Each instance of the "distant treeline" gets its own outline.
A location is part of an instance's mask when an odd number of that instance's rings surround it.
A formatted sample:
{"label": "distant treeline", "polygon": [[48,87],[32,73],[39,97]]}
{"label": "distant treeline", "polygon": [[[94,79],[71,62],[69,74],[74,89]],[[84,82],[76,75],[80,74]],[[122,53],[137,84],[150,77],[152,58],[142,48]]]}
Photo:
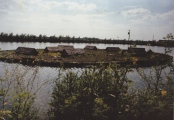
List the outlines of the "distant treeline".
{"label": "distant treeline", "polygon": [[150,41],[136,40],[131,40],[129,41],[124,39],[124,40],[107,39],[91,38],[85,37],[81,38],[79,37],[77,38],[73,36],[74,37],[66,36],[60,36],[58,37],[54,35],[49,37],[45,35],[41,35],[41,33],[39,36],[28,34],[18,34],[14,35],[13,33],[3,33],[3,31],[0,35],[0,42],[56,42],[73,43],[95,43],[112,44],[130,44],[141,45],[158,46],[167,46],[174,47],[174,40],[157,40],[159,41],[154,40]]}

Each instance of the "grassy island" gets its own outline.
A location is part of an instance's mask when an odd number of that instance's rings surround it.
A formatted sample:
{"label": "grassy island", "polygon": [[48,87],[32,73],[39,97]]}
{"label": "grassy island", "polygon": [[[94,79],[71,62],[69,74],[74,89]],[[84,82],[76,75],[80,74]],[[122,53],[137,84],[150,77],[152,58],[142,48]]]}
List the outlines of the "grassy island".
{"label": "grassy island", "polygon": [[1,51],[0,54],[0,60],[3,61],[11,63],[20,63],[26,65],[34,65],[56,67],[62,65],[64,65],[64,67],[89,67],[95,65],[104,64],[102,65],[107,65],[111,63],[116,63],[121,65],[122,66],[129,65],[133,67],[133,66],[144,67],[148,67],[156,65],[161,65],[173,60],[173,57],[165,54],[155,53],[154,52],[150,50],[146,52],[144,48],[128,48],[128,50],[123,50],[119,48],[115,47],[109,47],[105,49],[98,49],[94,46],[87,46],[86,48],[82,49],[76,49],[72,46],[60,46],[56,47],[47,47],[44,49],[39,49],[20,47],[19,48],[15,50],[11,50]]}

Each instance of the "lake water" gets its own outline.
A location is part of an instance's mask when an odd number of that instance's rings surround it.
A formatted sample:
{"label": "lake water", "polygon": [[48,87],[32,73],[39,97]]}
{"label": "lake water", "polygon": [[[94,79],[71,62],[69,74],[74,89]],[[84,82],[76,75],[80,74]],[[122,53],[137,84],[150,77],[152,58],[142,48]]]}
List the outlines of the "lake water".
{"label": "lake water", "polygon": [[[67,45],[67,43],[38,43],[40,42],[33,43],[35,42],[27,43],[29,42],[19,43],[1,42],[0,41],[0,46],[1,50],[14,50],[18,47],[30,47],[40,49],[44,49],[45,47],[61,45]],[[43,87],[42,88],[37,95],[36,103],[40,108],[43,111],[45,111],[48,105],[47,104],[49,101],[51,92],[52,92],[53,85],[51,82]],[[38,67],[39,71],[39,75],[38,82],[43,83],[44,80],[49,79],[50,81],[56,79],[58,74],[59,68],[43,67]],[[107,47],[119,47],[122,49],[127,49],[128,47],[128,45],[124,45],[108,44],[95,44],[77,43],[71,43],[68,45],[72,45],[76,48],[83,48],[87,45],[93,45],[98,46],[96,47],[100,49],[104,49]],[[128,74],[129,79],[133,80],[135,85],[136,86],[140,86],[141,84],[140,78],[137,72],[135,71]],[[138,47],[145,48],[146,50],[146,51],[150,49],[155,52],[162,53],[164,53],[164,47],[148,46],[136,46]],[[17,64],[12,64],[1,62],[0,63],[0,77],[4,76],[4,66],[6,66],[11,67],[16,65]],[[63,72],[66,73],[67,70],[71,70],[76,72],[82,70],[79,68],[70,68],[72,69],[67,69]],[[173,50],[173,51],[169,54],[174,57],[174,47]],[[147,71],[148,74],[149,69],[150,68],[142,68]],[[25,68],[28,66],[19,65]],[[34,69],[34,66],[33,68],[30,69]]]}

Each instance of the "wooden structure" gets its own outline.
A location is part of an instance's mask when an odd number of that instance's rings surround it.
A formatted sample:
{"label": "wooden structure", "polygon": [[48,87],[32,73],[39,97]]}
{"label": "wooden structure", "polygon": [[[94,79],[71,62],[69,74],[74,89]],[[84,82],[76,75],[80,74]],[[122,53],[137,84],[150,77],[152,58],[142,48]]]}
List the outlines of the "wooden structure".
{"label": "wooden structure", "polygon": [[82,49],[73,49],[75,50],[69,49],[64,49],[61,54],[62,54],[63,57],[67,57],[77,55],[84,55],[85,51]]}
{"label": "wooden structure", "polygon": [[129,47],[128,50],[129,53],[131,53],[131,56],[145,56],[146,54],[145,48],[133,48]]}
{"label": "wooden structure", "polygon": [[84,49],[87,50],[97,50],[97,47],[95,46],[91,46],[87,45],[87,47],[86,45]]}
{"label": "wooden structure", "polygon": [[120,48],[118,47],[107,47],[105,50],[109,52],[119,52],[120,50]]}
{"label": "wooden structure", "polygon": [[73,49],[75,48],[71,45],[58,45],[59,48],[66,49]]}
{"label": "wooden structure", "polygon": [[34,48],[22,47],[18,47],[15,51],[16,54],[20,54],[29,55],[38,55],[38,51]]}
{"label": "wooden structure", "polygon": [[75,48],[73,46],[69,45],[59,45],[55,47],[47,47],[43,50],[46,52],[61,52],[65,49],[68,49],[73,50]]}
{"label": "wooden structure", "polygon": [[62,52],[64,50],[62,48],[54,47],[47,47],[43,50],[46,52]]}

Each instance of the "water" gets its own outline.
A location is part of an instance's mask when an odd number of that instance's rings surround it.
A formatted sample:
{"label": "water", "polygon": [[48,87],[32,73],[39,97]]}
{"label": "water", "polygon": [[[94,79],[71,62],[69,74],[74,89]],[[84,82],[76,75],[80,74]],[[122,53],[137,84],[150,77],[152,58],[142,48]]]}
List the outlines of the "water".
{"label": "water", "polygon": [[[43,112],[44,111],[47,109],[48,105],[47,103],[49,102],[51,92],[52,92],[53,85],[52,80],[56,79],[58,74],[59,68],[43,67],[38,67],[38,73],[39,77],[38,78],[38,82],[42,83],[46,80],[49,80],[50,83],[46,85],[38,92],[36,102],[37,106],[40,106],[40,108]],[[42,43],[36,42],[30,43],[26,42],[22,43],[1,42],[0,41],[0,46],[1,50],[14,50],[18,47],[30,47],[38,49],[43,49],[46,47],[50,46],[67,45],[67,43]],[[98,46],[96,47],[100,49],[104,49],[107,47],[119,47],[122,49],[127,49],[128,47],[128,45],[124,45],[106,44],[95,44],[77,43],[71,43],[68,45],[72,45],[76,48],[83,48],[87,45],[93,45]],[[135,86],[139,86],[143,83],[140,81],[140,77],[139,74],[135,71],[128,74],[129,79],[133,80]],[[12,64],[1,62],[0,63],[0,77],[4,76],[4,66],[13,67],[17,65],[24,67],[29,67],[17,64]],[[164,47],[148,46],[136,46],[138,47],[142,47],[146,49],[146,51],[150,49],[155,52],[162,53],[164,53]],[[68,69],[64,71],[65,74],[67,70],[77,71],[79,71],[82,69],[78,68],[71,68],[73,69]],[[174,48],[171,49],[173,49],[172,53],[169,54],[174,57]],[[144,68],[148,73],[149,69],[150,68]],[[35,68],[34,66],[33,69]]]}

